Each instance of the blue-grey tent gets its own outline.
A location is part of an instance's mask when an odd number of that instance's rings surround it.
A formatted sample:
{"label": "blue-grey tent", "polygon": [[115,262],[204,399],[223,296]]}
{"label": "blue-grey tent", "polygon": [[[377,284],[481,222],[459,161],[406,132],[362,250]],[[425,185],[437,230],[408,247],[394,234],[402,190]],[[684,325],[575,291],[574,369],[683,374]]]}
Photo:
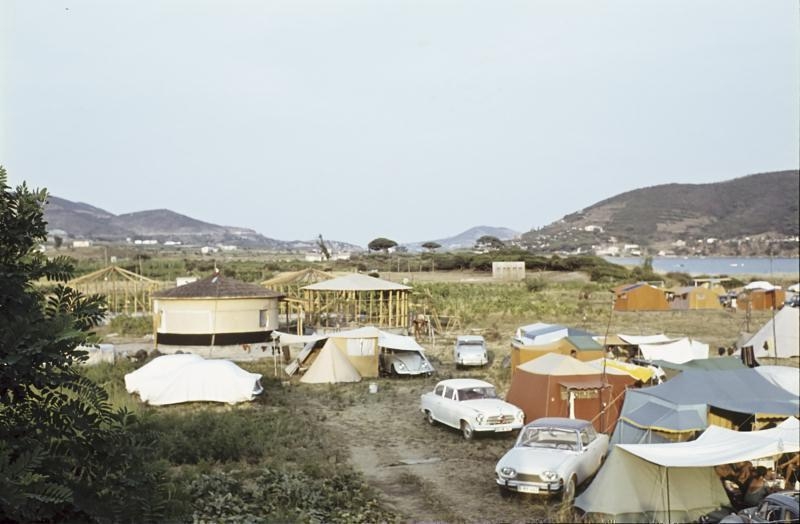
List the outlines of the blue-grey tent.
{"label": "blue-grey tent", "polygon": [[753,422],[761,420],[797,416],[800,412],[800,399],[795,395],[771,382],[756,370],[748,368],[729,370],[686,370],[661,385],[627,391],[621,414],[611,440],[611,444],[652,443],[691,439],[695,433],[705,430],[709,424],[709,410],[714,408],[719,412],[746,418]]}

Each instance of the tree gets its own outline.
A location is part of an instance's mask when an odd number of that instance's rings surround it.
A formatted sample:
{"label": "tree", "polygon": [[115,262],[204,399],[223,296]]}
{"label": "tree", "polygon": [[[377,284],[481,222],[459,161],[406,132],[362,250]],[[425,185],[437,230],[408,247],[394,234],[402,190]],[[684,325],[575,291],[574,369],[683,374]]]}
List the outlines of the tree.
{"label": "tree", "polygon": [[63,243],[63,238],[55,234],[53,238],[54,242],[54,246],[56,250],[60,249],[62,247]]}
{"label": "tree", "polygon": [[438,249],[442,247],[439,243],[433,241],[429,241],[424,243],[420,246],[422,247],[430,252],[433,252]]}
{"label": "tree", "polygon": [[499,249],[503,248],[505,244],[501,240],[495,236],[488,235],[484,235],[479,238],[476,242],[475,247],[479,249]]}
{"label": "tree", "polygon": [[317,243],[319,248],[320,248],[321,253],[325,259],[325,261],[330,260],[331,256],[326,244],[321,234],[319,234]]}
{"label": "tree", "polygon": [[[91,330],[104,318],[105,301],[97,295],[86,296],[64,285],[74,272],[71,262],[66,256],[48,260],[36,247],[46,236],[43,208],[47,195],[45,190],[30,191],[24,183],[12,192],[7,185],[6,170],[0,167],[0,289],[0,521],[137,521],[158,519],[166,500],[160,487],[162,472],[148,462],[151,440],[135,430],[136,419],[125,410],[111,410],[105,390],[82,375],[75,365],[87,359],[87,353],[77,347],[97,340]],[[45,289],[35,284],[43,278],[54,284]]]}
{"label": "tree", "polygon": [[369,251],[381,251],[388,252],[388,250],[398,245],[395,241],[383,237],[379,237],[369,242],[368,247]]}

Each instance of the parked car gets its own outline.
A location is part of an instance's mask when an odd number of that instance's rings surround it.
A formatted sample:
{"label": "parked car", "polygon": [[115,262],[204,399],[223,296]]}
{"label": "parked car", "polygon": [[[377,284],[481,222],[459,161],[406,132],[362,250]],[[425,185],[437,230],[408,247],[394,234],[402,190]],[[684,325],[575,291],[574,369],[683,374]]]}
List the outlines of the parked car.
{"label": "parked car", "polygon": [[748,508],[722,518],[719,523],[796,523],[800,522],[800,491],[794,490],[787,490],[774,493],[767,495],[758,506]]}
{"label": "parked car", "polygon": [[464,366],[482,366],[488,364],[488,356],[485,339],[479,335],[461,335],[456,338],[454,349],[454,361],[457,368]]}
{"label": "parked car", "polygon": [[434,370],[432,365],[422,351],[403,350],[387,348],[382,348],[379,358],[379,371],[382,376],[415,376],[422,375],[429,376],[433,374]]}
{"label": "parked car", "polygon": [[515,444],[498,462],[495,469],[497,485],[503,495],[513,492],[552,495],[560,494],[564,500],[570,501],[574,498],[577,487],[592,477],[598,470],[608,452],[609,438],[606,434],[597,433],[589,420],[552,417],[538,419],[526,425],[521,431]]}
{"label": "parked car", "polygon": [[492,384],[481,380],[463,378],[465,379],[451,379],[440,381],[433,390],[421,395],[420,408],[429,423],[433,425],[438,422],[460,430],[465,439],[472,439],[475,433],[485,432],[489,433],[510,432],[520,429],[524,423],[524,412],[519,408],[498,398],[495,388]]}

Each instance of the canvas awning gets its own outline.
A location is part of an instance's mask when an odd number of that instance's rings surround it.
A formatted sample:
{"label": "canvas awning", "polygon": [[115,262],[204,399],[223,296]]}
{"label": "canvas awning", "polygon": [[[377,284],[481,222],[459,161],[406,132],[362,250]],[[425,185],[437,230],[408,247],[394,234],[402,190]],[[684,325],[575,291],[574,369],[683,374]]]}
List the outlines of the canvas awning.
{"label": "canvas awning", "polygon": [[695,522],[700,516],[721,506],[729,504],[729,500],[714,469],[715,465],[765,458],[783,453],[800,451],[800,423],[793,416],[775,428],[760,431],[742,432],[711,426],[696,440],[689,442],[653,444],[617,445],[588,488],[575,499],[575,506],[592,515],[601,515],[596,520],[622,522]]}
{"label": "canvas awning", "polygon": [[600,380],[590,380],[586,381],[559,381],[558,384],[568,389],[581,390],[585,390],[602,389],[610,386],[609,384],[604,382]]}

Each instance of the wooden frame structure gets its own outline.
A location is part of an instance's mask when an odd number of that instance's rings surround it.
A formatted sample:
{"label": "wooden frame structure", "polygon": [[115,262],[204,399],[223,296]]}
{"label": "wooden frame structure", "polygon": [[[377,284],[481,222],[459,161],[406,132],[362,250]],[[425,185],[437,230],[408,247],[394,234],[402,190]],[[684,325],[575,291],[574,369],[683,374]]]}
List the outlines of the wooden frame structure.
{"label": "wooden frame structure", "polygon": [[151,294],[167,285],[114,265],[107,267],[68,281],[67,285],[85,294],[98,294],[106,297],[109,313],[115,313],[134,314],[139,313],[152,314]]}
{"label": "wooden frame structure", "polygon": [[371,325],[383,329],[396,329],[409,330],[409,298],[411,287],[364,275],[354,273],[344,276],[306,286],[301,289],[306,309],[306,323],[327,330]]}

